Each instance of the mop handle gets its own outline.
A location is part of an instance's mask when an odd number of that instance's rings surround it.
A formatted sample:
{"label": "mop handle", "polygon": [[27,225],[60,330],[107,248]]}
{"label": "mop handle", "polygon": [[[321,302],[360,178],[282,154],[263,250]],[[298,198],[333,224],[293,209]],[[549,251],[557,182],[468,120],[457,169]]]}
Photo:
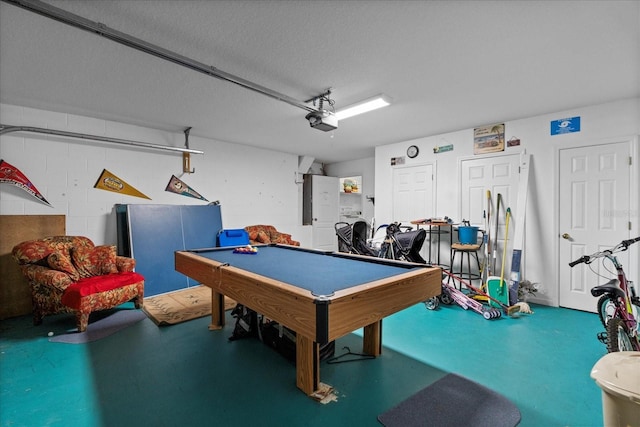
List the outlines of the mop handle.
{"label": "mop handle", "polygon": [[501,270],[501,286],[503,285],[504,273],[506,257],[507,247],[507,241],[509,226],[510,219],[510,215],[511,213],[510,208],[507,208],[506,213],[506,220],[505,239],[503,251],[502,263]]}

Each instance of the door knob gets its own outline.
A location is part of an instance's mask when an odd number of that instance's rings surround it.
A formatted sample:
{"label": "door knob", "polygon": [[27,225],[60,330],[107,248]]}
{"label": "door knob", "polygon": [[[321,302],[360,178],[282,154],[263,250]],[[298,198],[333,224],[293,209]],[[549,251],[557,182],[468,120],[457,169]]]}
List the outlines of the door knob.
{"label": "door knob", "polygon": [[563,239],[570,240],[571,238],[571,236],[567,233],[563,233],[562,236]]}

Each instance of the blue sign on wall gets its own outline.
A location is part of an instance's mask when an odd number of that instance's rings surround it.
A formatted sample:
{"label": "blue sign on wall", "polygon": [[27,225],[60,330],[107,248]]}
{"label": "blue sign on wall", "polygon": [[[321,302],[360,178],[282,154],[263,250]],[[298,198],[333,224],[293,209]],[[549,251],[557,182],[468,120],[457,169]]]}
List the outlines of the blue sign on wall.
{"label": "blue sign on wall", "polygon": [[550,122],[551,127],[550,130],[551,135],[555,135],[576,132],[580,132],[580,115],[575,117],[556,120]]}

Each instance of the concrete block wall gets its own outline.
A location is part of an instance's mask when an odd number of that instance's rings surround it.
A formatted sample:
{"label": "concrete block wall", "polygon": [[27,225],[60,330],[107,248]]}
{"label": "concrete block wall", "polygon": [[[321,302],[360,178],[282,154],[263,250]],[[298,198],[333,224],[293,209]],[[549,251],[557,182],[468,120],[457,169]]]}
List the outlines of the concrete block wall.
{"label": "concrete block wall", "polygon": [[[204,204],[208,202],[164,191],[171,177],[175,175],[211,202],[216,200],[221,203],[224,228],[239,228],[253,224],[271,224],[310,245],[311,232],[301,225],[301,184],[295,183],[299,156],[194,136],[198,130],[192,130],[189,139],[189,148],[204,151],[205,155],[191,154],[191,167],[196,169],[194,174],[182,173],[182,153],[33,133],[8,133],[0,137],[0,158],[22,171],[52,206],[47,206],[17,187],[6,183],[0,184],[0,215],[66,214],[67,235],[86,235],[97,244],[116,244],[115,204]],[[185,147],[184,130],[170,131],[76,115],[0,103],[0,124],[31,126],[138,141],[173,147]],[[151,200],[93,188],[104,168],[148,196]]]}

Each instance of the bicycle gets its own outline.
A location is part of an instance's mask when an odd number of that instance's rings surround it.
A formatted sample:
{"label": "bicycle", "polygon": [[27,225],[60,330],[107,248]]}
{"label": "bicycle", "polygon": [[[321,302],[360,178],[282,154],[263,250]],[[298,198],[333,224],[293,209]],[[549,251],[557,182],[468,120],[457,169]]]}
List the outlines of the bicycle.
{"label": "bicycle", "polygon": [[[605,333],[598,333],[598,339],[606,344],[608,352],[625,351],[640,351],[640,341],[638,337],[638,311],[640,307],[640,300],[636,295],[632,282],[627,280],[623,267],[615,255],[620,252],[626,251],[631,244],[640,241],[640,237],[624,240],[613,248],[587,255],[569,263],[570,268],[581,263],[590,264],[595,260],[602,258],[603,265],[608,272],[615,274],[606,268],[605,261],[608,260],[615,266],[617,279],[611,279],[607,283],[591,288],[591,294],[595,297],[600,297],[597,303],[597,312],[601,322],[605,328]],[[591,272],[597,273],[590,266]]]}

